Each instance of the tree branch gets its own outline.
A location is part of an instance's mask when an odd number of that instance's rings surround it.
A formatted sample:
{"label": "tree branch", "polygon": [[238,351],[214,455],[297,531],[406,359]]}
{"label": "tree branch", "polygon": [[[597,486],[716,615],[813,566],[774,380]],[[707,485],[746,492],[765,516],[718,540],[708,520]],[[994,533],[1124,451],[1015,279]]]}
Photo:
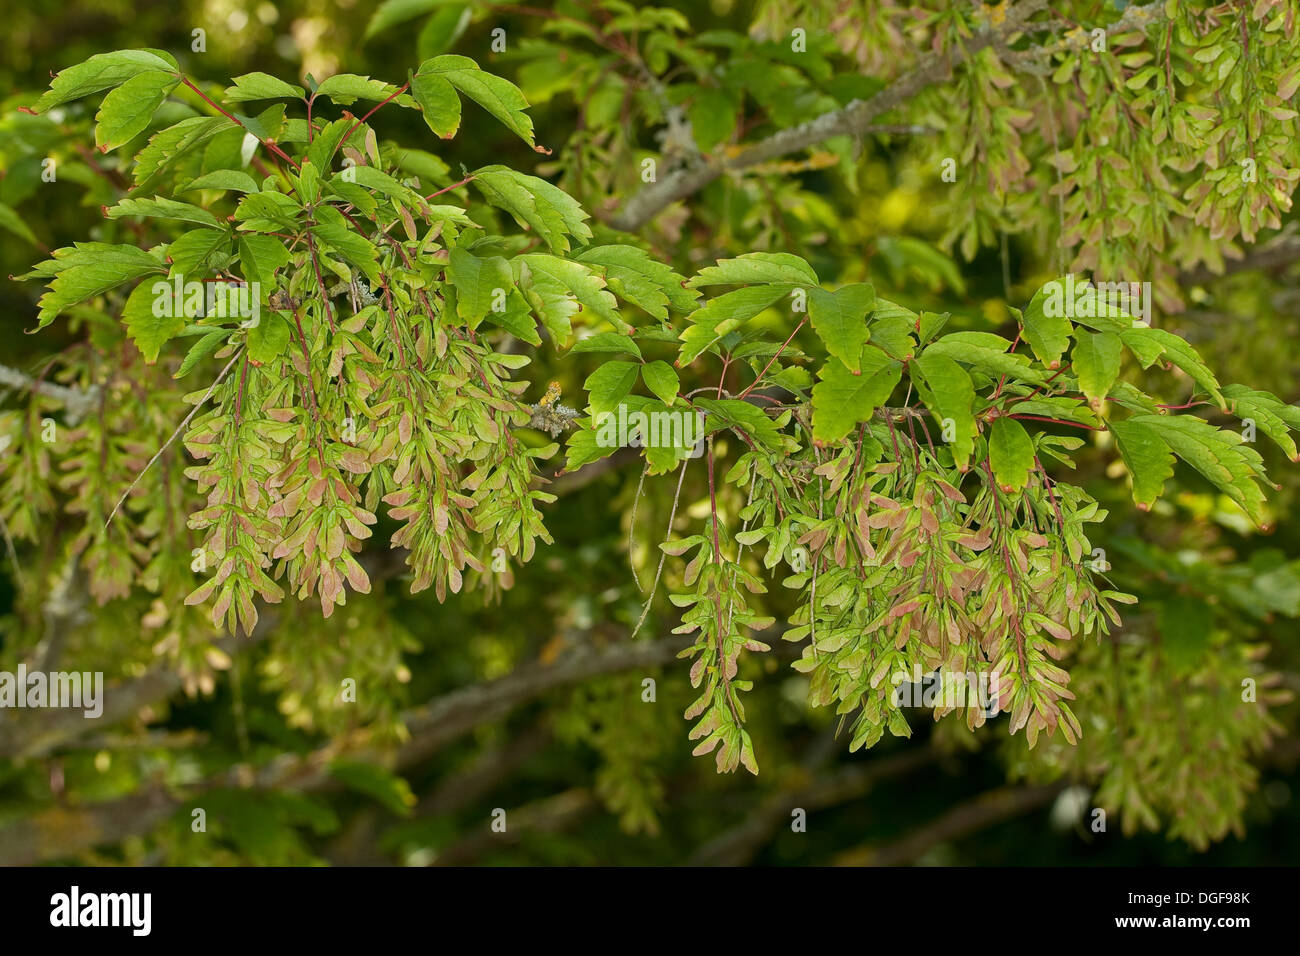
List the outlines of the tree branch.
{"label": "tree branch", "polygon": [[[183,686],[182,675],[168,664],[159,664],[138,677],[120,681],[105,688],[103,714],[96,720],[87,720],[81,711],[64,709],[0,710],[0,758],[19,758],[43,756],[81,737],[132,717],[144,707],[169,698]],[[615,454],[553,479],[547,489],[560,497],[579,490],[610,471],[639,458],[636,449],[618,449]],[[250,638],[228,637],[215,642],[215,646],[232,657],[266,638],[279,619],[271,608],[260,615],[258,624]],[[389,550],[366,556],[365,563],[368,575],[374,583],[405,571],[401,550]]]}
{"label": "tree branch", "polygon": [[[504,743],[481,752],[454,773],[439,781],[433,789],[419,800],[413,814],[415,818],[452,815],[502,785],[521,767],[547,748],[554,740],[547,723],[538,723],[519,734],[513,735]],[[387,812],[377,806],[366,808],[356,816],[333,841],[326,855],[332,865],[353,866],[393,865],[379,846],[378,829]]]}
{"label": "tree branch", "polygon": [[192,805],[205,791],[227,787],[286,788],[302,791],[323,791],[340,786],[329,769],[340,757],[393,765],[399,770],[420,762],[478,726],[507,715],[514,708],[552,690],[598,676],[670,663],[687,642],[679,636],[655,641],[628,642],[597,648],[587,645],[550,663],[534,662],[498,680],[453,691],[409,712],[404,719],[411,736],[396,752],[373,745],[369,734],[361,730],[304,756],[285,754],[256,770],[241,764],[201,783],[185,796],[159,783],[148,785],[138,793],[113,801],[77,807],[54,807],[0,829],[0,866],[23,865],[67,857],[96,846],[114,844],[132,836],[148,833],[156,824],[184,806]]}
{"label": "tree branch", "polygon": [[587,788],[574,788],[528,803],[506,813],[506,828],[504,832],[492,832],[485,821],[481,832],[473,834],[437,852],[430,865],[437,866],[460,866],[498,847],[517,844],[526,833],[553,833],[561,830],[599,806],[593,794]]}
{"label": "tree branch", "polygon": [[0,386],[39,394],[62,403],[66,411],[69,425],[74,425],[93,409],[98,399],[100,387],[96,385],[84,390],[36,379],[14,368],[0,364]]}
{"label": "tree branch", "polygon": [[[161,664],[148,670],[141,676],[106,686],[103,693],[103,709],[100,718],[88,719],[79,709],[53,708],[0,713],[0,758],[40,757],[64,744],[133,716],[146,706],[168,698],[182,687],[183,676],[170,665]],[[263,639],[274,624],[275,617],[263,616],[253,634],[247,638],[226,638],[213,643],[217,648],[231,656]]]}
{"label": "tree branch", "polygon": [[929,747],[914,747],[894,755],[844,767],[833,773],[808,782],[806,773],[792,778],[793,786],[770,795],[747,819],[702,846],[690,860],[691,866],[746,866],[762,848],[769,843],[778,829],[790,821],[793,810],[800,808],[809,812],[849,802],[863,797],[880,781],[908,774],[925,766],[937,759],[938,753]]}
{"label": "tree branch", "polygon": [[980,795],[972,800],[955,806],[932,822],[883,847],[860,847],[838,854],[832,862],[839,866],[896,866],[911,863],[936,845],[958,839],[1043,806],[1055,798],[1067,784],[1064,780],[1050,785],[1031,787],[1004,787]]}
{"label": "tree branch", "polygon": [[867,100],[854,100],[843,107],[796,126],[780,131],[730,156],[724,156],[678,169],[634,195],[609,221],[610,226],[625,231],[635,231],[673,202],[695,193],[727,172],[741,170],[817,144],[836,136],[867,134],[874,119],[899,107],[922,90],[952,76],[952,68],[987,47],[1009,39],[1026,28],[1026,21],[1046,7],[1046,0],[1023,0],[1014,6],[1003,22],[974,36],[962,49],[948,53],[931,53],[921,57],[917,65]]}
{"label": "tree branch", "polygon": [[[862,136],[875,132],[898,132],[909,127],[900,125],[872,126],[875,119],[900,107],[921,91],[951,77],[954,69],[988,47],[993,47],[1014,66],[1023,68],[1028,59],[1053,53],[1058,46],[1034,47],[1024,51],[1011,51],[1008,45],[1018,33],[1056,29],[1061,25],[1054,21],[1029,24],[1028,20],[1048,6],[1046,0],[1022,0],[1014,5],[1002,20],[993,22],[956,50],[925,54],[916,65],[869,99],[856,100],[812,120],[778,132],[731,155],[697,161],[679,169],[641,190],[607,220],[612,227],[625,231],[637,230],[670,204],[691,195],[726,173],[739,171],[842,135]],[[1108,37],[1145,27],[1166,17],[1162,2],[1129,6],[1120,20],[1106,28]],[[914,132],[925,132],[924,128],[910,128]]]}

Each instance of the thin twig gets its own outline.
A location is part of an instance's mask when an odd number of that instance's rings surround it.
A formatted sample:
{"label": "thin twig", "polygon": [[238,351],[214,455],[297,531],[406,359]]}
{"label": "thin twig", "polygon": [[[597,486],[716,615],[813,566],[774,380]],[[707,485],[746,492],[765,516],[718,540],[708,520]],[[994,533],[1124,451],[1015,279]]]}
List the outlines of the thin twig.
{"label": "thin twig", "polygon": [[201,399],[142,470],[136,475],[130,485],[118,500],[104,524],[105,529],[110,525],[117,512],[144,475],[184,431],[190,422],[224,379],[243,352],[242,347],[231,359]]}
{"label": "thin twig", "polygon": [[[660,557],[650,592],[640,617],[629,638],[634,638],[646,620],[666,561],[666,553],[660,549]],[[686,469],[690,459],[684,459],[679,474],[679,480],[672,504],[665,541],[671,538],[673,525],[678,506]]]}

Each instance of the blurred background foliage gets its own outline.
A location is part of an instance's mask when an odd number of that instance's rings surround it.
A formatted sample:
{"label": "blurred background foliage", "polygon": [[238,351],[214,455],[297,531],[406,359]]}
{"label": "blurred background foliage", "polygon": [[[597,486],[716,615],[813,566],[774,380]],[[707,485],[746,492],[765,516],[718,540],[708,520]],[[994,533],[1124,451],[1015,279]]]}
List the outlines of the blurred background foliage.
{"label": "blurred background foliage", "polygon": [[[1249,767],[1225,767],[1158,728],[1174,753],[1148,755],[1150,774],[1185,775],[1186,806],[1167,800],[1158,828],[1124,835],[1114,813],[1104,833],[1092,832],[1088,760],[1104,760],[1104,737],[1063,758],[1055,740],[1032,753],[996,725],[976,733],[914,715],[912,740],[887,739],[873,751],[850,755],[829,714],[805,706],[803,681],[777,652],[746,663],[760,675],[750,707],[751,731],[766,752],[763,775],[720,776],[689,752],[681,712],[691,698],[684,668],[648,654],[643,665],[525,696],[421,751],[421,732],[400,729],[402,709],[440,700],[419,726],[456,725],[457,692],[541,668],[580,647],[598,655],[621,643],[642,609],[627,555],[636,470],[623,468],[574,485],[547,513],[554,539],[495,602],[473,591],[439,604],[428,592],[412,597],[398,576],[323,622],[314,607],[278,606],[268,639],[236,655],[213,644],[168,702],[151,700],[124,720],[51,751],[0,762],[0,857],[58,861],[195,864],[292,863],[676,864],[681,862],[1020,864],[1283,864],[1300,854],[1294,704],[1275,711],[1287,734]],[[555,179],[594,212],[607,212],[638,185],[641,157],[673,162],[671,103],[679,98],[706,153],[823,111],[825,101],[781,97],[781,73],[747,54],[727,60],[728,43],[764,45],[801,23],[827,65],[828,102],[869,95],[892,68],[889,44],[905,42],[907,8],[875,3],[686,2],[666,6],[663,23],[733,41],[640,50],[652,74],[671,66],[668,105],[642,87],[627,62],[603,67],[581,30],[566,38],[554,18],[592,19],[583,3],[528,6],[417,2],[348,2],[31,0],[6,9],[0,60],[0,204],[20,212],[38,246],[4,232],[0,270],[18,275],[47,250],[100,234],[100,208],[120,195],[83,133],[95,101],[73,104],[55,123],[20,113],[56,70],[110,49],[166,48],[192,77],[218,86],[255,69],[292,81],[347,71],[398,83],[427,56],[458,52],[517,82],[528,96],[537,136],[554,154],[538,156],[482,113],[469,113],[455,142],[440,144],[414,112],[391,110],[375,121],[387,138],[439,154],[451,173],[496,162]],[[1050,230],[1037,228],[964,249],[952,232],[958,212],[938,202],[935,157],[886,134],[751,173],[740,186],[723,178],[659,218],[642,237],[686,274],[717,257],[757,250],[794,251],[843,282],[868,279],[911,308],[954,312],[959,328],[1001,329],[1056,265]],[[1107,454],[1083,448],[1075,478],[1112,513],[1099,535],[1121,587],[1143,599],[1127,626],[1176,631],[1208,656],[1259,643],[1290,688],[1300,680],[1298,471],[1269,448],[1276,531],[1261,536],[1209,487],[1190,479],[1149,514],[1137,513]],[[1184,285],[1188,307],[1170,321],[1221,375],[1299,401],[1295,257]],[[92,608],[81,646],[117,677],[146,674],[156,651],[135,603]],[[59,323],[34,338],[36,286],[3,282],[0,303],[7,330],[0,362],[31,373],[81,337],[76,323]],[[1238,833],[1207,843],[1170,836],[1222,773],[1248,776]],[[672,501],[672,487],[655,487],[639,505],[631,557],[644,584]],[[306,769],[279,780],[270,769],[283,754],[318,755],[360,731],[377,743],[333,766],[323,786]],[[1155,722],[1181,687],[1131,661],[1134,711]],[[6,614],[4,666],[40,617],[16,603],[12,562],[6,560],[0,608]],[[574,396],[589,369],[544,352],[528,370],[536,400],[552,377]],[[715,87],[686,89],[684,62],[716,55],[704,72],[736,74]],[[340,673],[358,678],[359,707],[331,707]],[[102,837],[85,844],[77,811],[103,805]],[[734,89],[767,85],[761,109],[741,110]],[[202,780],[215,785],[198,797],[154,802],[156,788],[177,796]],[[41,184],[40,161],[58,156],[60,188]],[[687,486],[682,508],[698,517],[703,488]],[[1075,684],[1080,693],[1110,694],[1104,675]],[[494,808],[508,811],[507,835],[489,831]],[[190,807],[206,809],[207,833],[192,832]],[[662,607],[649,621],[661,637],[674,623]],[[808,811],[807,832],[791,832],[792,809]],[[644,678],[656,679],[656,704],[642,702]],[[493,29],[505,29],[506,51],[492,53]],[[194,29],[205,30],[206,51],[192,51]]]}

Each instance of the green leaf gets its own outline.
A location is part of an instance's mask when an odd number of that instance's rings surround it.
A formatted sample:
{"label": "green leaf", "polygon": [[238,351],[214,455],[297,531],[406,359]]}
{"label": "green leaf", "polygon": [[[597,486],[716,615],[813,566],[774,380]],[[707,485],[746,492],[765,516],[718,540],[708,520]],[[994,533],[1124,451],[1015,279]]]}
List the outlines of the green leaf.
{"label": "green leaf", "polygon": [[676,365],[683,368],[720,340],[787,294],[787,289],[779,286],[765,285],[734,290],[710,300],[690,317],[690,325],[679,334],[683,343]]}
{"label": "green leaf", "polygon": [[763,283],[805,287],[817,287],[820,281],[812,268],[800,257],[784,253],[748,253],[735,258],[720,260],[715,265],[702,268],[687,284],[690,288],[701,288],[714,285]]}
{"label": "green leaf", "polygon": [[424,23],[417,38],[417,57],[422,61],[447,51],[457,42],[471,22],[472,16],[469,4],[452,0],[439,0],[444,6],[427,19]]}
{"label": "green leaf", "polygon": [[667,405],[672,405],[680,390],[680,381],[676,370],[666,362],[661,360],[656,360],[641,367],[642,378],[649,390],[658,397]]}
{"label": "green leaf", "polygon": [[232,86],[224,91],[225,100],[229,102],[241,102],[280,98],[303,98],[306,94],[302,87],[292,85],[263,72],[253,72],[234,78]]}
{"label": "green leaf", "polygon": [[318,239],[324,248],[335,251],[364,274],[373,288],[381,285],[378,267],[378,249],[369,239],[354,231],[340,213],[331,206],[321,205],[315,208],[316,225],[311,227],[311,234]]}
{"label": "green leaf", "polygon": [[829,359],[818,373],[820,380],[812,389],[813,439],[820,442],[835,442],[845,437],[860,422],[868,421],[876,409],[885,403],[901,378],[902,365],[879,349],[869,345],[862,349],[860,357],[861,374],[856,374],[837,359]]}
{"label": "green leaf", "polygon": [[183,156],[221,132],[239,128],[226,117],[192,117],[156,133],[136,156],[133,178],[138,188],[144,186]]}
{"label": "green leaf", "polygon": [[[977,331],[963,331],[950,333],[942,338],[948,349],[967,347],[1002,354],[1008,353],[1012,343],[1002,336],[994,333]],[[1029,364],[1030,360],[1023,356],[1013,356],[1019,362],[1023,364]]]}
{"label": "green leaf", "polygon": [[885,319],[874,321],[867,327],[871,334],[871,343],[891,358],[906,362],[910,362],[917,343],[913,337],[913,325],[901,316],[890,316]]}
{"label": "green leaf", "polygon": [[288,263],[290,256],[282,241],[271,235],[244,235],[239,238],[238,247],[241,267],[245,280],[252,282],[257,282],[269,292],[275,285],[274,272]]}
{"label": "green leaf", "polygon": [[263,310],[258,323],[248,330],[246,344],[249,358],[258,365],[266,365],[274,362],[284,354],[290,342],[291,330],[287,321],[279,314],[273,311]]}
{"label": "green leaf", "polygon": [[309,158],[301,163],[296,177],[292,174],[286,174],[295,180],[295,193],[298,199],[306,206],[314,207],[320,201],[322,186],[320,167]]}
{"label": "green leaf", "polygon": [[1162,439],[1158,428],[1130,418],[1124,421],[1110,423],[1110,429],[1116,439],[1120,454],[1131,476],[1134,500],[1142,510],[1148,510],[1162,492],[1166,481],[1173,475],[1174,457],[1168,446]]}
{"label": "green leaf", "polygon": [[859,372],[859,356],[870,335],[866,321],[875,306],[875,291],[870,284],[860,283],[843,287],[833,293],[817,288],[809,290],[808,313],[814,330],[822,340],[830,354],[841,361],[848,370],[855,373]]}
{"label": "green leaf", "polygon": [[[410,207],[420,207],[423,203],[422,197],[412,189],[382,171],[370,166],[355,166],[345,171],[352,182],[402,203]],[[334,178],[335,183],[340,181],[345,173],[339,173]]]}
{"label": "green leaf", "polygon": [[562,190],[544,180],[500,166],[488,166],[475,172],[473,182],[489,203],[510,213],[520,224],[532,229],[557,254],[570,250],[569,236],[584,242],[593,235],[585,221],[588,217],[578,202]]}
{"label": "green leaf", "polygon": [[1034,384],[1043,384],[1046,376],[1025,356],[1005,352],[1011,343],[1002,337],[987,333],[969,332],[957,332],[943,336],[926,347],[924,355],[941,355],[975,368],[994,378],[1005,376],[1009,379]]}
{"label": "green leaf", "polygon": [[0,227],[24,239],[34,246],[41,246],[40,242],[16,211],[6,204],[0,203]]}
{"label": "green leaf", "polygon": [[620,360],[607,360],[584,381],[584,388],[589,392],[589,407],[594,415],[615,411],[618,405],[630,392],[635,383],[640,366],[636,363]]}
{"label": "green leaf", "polygon": [[95,55],[82,63],[60,71],[52,82],[48,91],[41,96],[33,108],[35,112],[42,113],[54,107],[99,91],[120,85],[138,74],[157,71],[177,73],[177,63],[169,58],[165,59],[157,52],[142,50],[128,50]]}
{"label": "green leaf", "polygon": [[499,255],[480,259],[459,246],[450,250],[448,277],[456,289],[457,315],[474,329],[493,308],[494,303],[499,301],[504,310],[506,296],[514,287],[514,278],[508,261]]}
{"label": "green leaf", "polygon": [[973,408],[975,393],[973,384],[968,373],[952,359],[941,353],[933,352],[933,345],[908,366],[923,401],[939,423],[941,436],[952,435],[951,445],[954,461],[962,472],[967,471],[973,451],[973,441],[976,429]]}
{"label": "green leaf", "polygon": [[452,139],[459,128],[461,117],[461,103],[455,88],[447,79],[437,75],[422,75],[418,73],[411,76],[411,94],[419,106],[429,128],[442,139]]}
{"label": "green leaf", "polygon": [[1122,353],[1122,343],[1119,337],[1112,333],[1085,332],[1080,330],[1072,354],[1072,367],[1077,377],[1080,389],[1088,399],[1092,408],[1098,408],[1107,396],[1119,373]]}
{"label": "green leaf", "polygon": [[[236,112],[235,117],[244,128],[246,132],[263,141],[275,141],[280,139],[286,130],[287,122],[285,118],[286,104],[276,103],[259,112],[255,117]],[[303,139],[307,138],[304,120]]]}
{"label": "green leaf", "polygon": [[[696,457],[702,450],[704,415],[697,411],[671,410],[658,399],[629,394],[619,405],[618,412],[599,415],[596,424],[597,444],[607,447],[619,447],[623,438],[630,440],[636,433],[650,475],[665,474],[685,458]],[[626,435],[619,434],[620,423],[625,423]]]}
{"label": "green leaf", "polygon": [[[60,250],[55,253],[56,258],[64,252],[65,263],[60,263],[58,271],[45,294],[41,297],[37,328],[43,328],[67,308],[103,293],[123,283],[151,272],[165,272],[163,265],[147,251],[128,245],[113,246],[99,243],[79,244],[75,250]],[[88,256],[81,254],[91,252],[93,246],[93,254]]]}
{"label": "green leaf", "polygon": [[197,275],[206,271],[204,267],[215,252],[228,244],[231,235],[224,230],[195,229],[187,232],[171,243],[167,250],[167,256],[172,265],[171,272],[180,275]]}
{"label": "green leaf", "polygon": [[1123,330],[1120,334],[1122,341],[1132,349],[1144,368],[1149,367],[1157,358],[1163,357],[1183,371],[1214,398],[1223,412],[1228,410],[1217,379],[1195,350],[1181,338],[1164,330],[1151,327],[1138,326]]}
{"label": "green leaf", "polygon": [[668,321],[668,308],[685,313],[694,309],[699,296],[697,292],[684,288],[685,280],[668,266],[653,259],[645,250],[629,245],[588,246],[573,257],[579,261],[602,270],[611,292],[663,321]]}
{"label": "green leaf", "polygon": [[542,253],[531,253],[515,257],[511,262],[519,286],[529,304],[536,312],[554,339],[557,348],[567,348],[571,335],[571,317],[582,308],[613,324],[618,331],[627,332],[632,328],[618,315],[616,299],[604,288],[604,280],[582,264]]}
{"label": "green leaf", "polygon": [[928,342],[937,335],[947,324],[951,318],[951,312],[935,313],[927,311],[922,311],[919,318],[919,327],[916,332],[920,342]]}
{"label": "green leaf", "polygon": [[216,229],[220,227],[215,217],[210,213],[195,205],[161,197],[155,197],[151,199],[123,199],[116,205],[108,209],[106,214],[111,220],[126,217],[159,218],[189,222]]}
{"label": "green leaf", "polygon": [[1170,449],[1199,472],[1240,507],[1258,526],[1263,524],[1265,498],[1256,481],[1264,475],[1263,460],[1236,432],[1220,429],[1193,415],[1136,415],[1129,419],[1130,423],[1145,425],[1154,430]]}
{"label": "green leaf", "polygon": [[[536,149],[531,118],[524,112],[529,104],[520,89],[509,81],[480,69],[474,60],[467,57],[447,54],[424,61],[412,79],[412,91],[422,110],[426,110],[426,101],[435,112],[433,118],[426,111],[426,119],[433,130],[443,137],[453,134],[459,122],[459,106],[453,119],[447,105],[446,89],[439,84],[447,84],[475,102]],[[434,120],[445,129],[450,121],[450,132],[440,132]]]}
{"label": "green leaf", "polygon": [[296,230],[298,216],[302,209],[298,202],[285,194],[271,191],[264,191],[244,196],[235,209],[235,219],[240,222],[242,229],[261,231],[280,231],[286,226]]}
{"label": "green leaf", "polygon": [[108,152],[129,142],[146,129],[158,107],[179,83],[179,78],[172,72],[148,71],[134,76],[105,96],[96,117],[96,144],[101,152]]}
{"label": "green leaf", "polygon": [[635,355],[638,359],[642,357],[641,349],[632,338],[623,334],[606,331],[578,339],[571,349],[569,354],[588,353],[618,353]]}
{"label": "green leaf", "polygon": [[196,178],[177,191],[182,192],[201,190],[215,190],[234,191],[244,193],[259,193],[259,187],[254,179],[246,173],[236,170],[220,169]]}
{"label": "green leaf", "polygon": [[223,346],[231,333],[229,329],[220,329],[206,335],[199,339],[186,355],[174,377],[179,379],[186,375],[203,360],[211,356]]}
{"label": "green leaf", "polygon": [[355,125],[355,120],[341,119],[328,123],[314,138],[307,151],[307,158],[319,173],[330,169],[335,155],[341,143]]}
{"label": "green leaf", "polygon": [[486,317],[487,321],[504,329],[522,341],[535,346],[540,346],[542,341],[537,330],[537,322],[533,316],[529,304],[516,287],[507,296],[505,312],[489,311]]}
{"label": "green leaf", "polygon": [[887,300],[877,298],[876,305],[868,324],[871,342],[892,357],[900,361],[910,360],[917,344],[914,336],[919,320],[917,314]]}
{"label": "green leaf", "polygon": [[717,318],[701,323],[694,323],[681,332],[680,337],[682,343],[678,358],[674,364],[679,368],[685,367],[731,332],[743,324],[743,320]]}
{"label": "green leaf", "polygon": [[419,177],[427,187],[451,185],[450,168],[444,160],[432,153],[422,150],[393,146],[384,152],[401,172]]}
{"label": "green leaf", "polygon": [[740,429],[754,441],[768,448],[776,450],[787,450],[788,441],[780,429],[789,421],[790,413],[786,411],[776,419],[772,419],[758,406],[739,399],[720,399],[701,397],[694,402],[696,406],[707,413],[705,430],[709,435],[725,427]]}
{"label": "green leaf", "polygon": [[1072,326],[1065,314],[1068,310],[1062,298],[1064,291],[1063,281],[1058,279],[1044,285],[1033,297],[1021,317],[1024,338],[1040,361],[1054,370],[1059,367],[1060,359],[1068,347]]}
{"label": "green leaf", "polygon": [[[156,283],[145,281],[137,285],[127,300],[123,309],[122,317],[128,336],[140,350],[148,364],[154,364],[163,345],[185,328],[186,322],[179,309],[170,308],[171,295],[157,296],[153,288]],[[173,315],[156,315],[158,311],[178,313]],[[166,304],[166,308],[155,308],[160,304]]]}
{"label": "green leaf", "polygon": [[367,40],[378,33],[431,11],[449,0],[384,0],[373,13],[367,25],[363,39]]}
{"label": "green leaf", "polygon": [[1300,461],[1296,445],[1287,430],[1300,431],[1300,407],[1285,403],[1269,392],[1250,389],[1239,384],[1222,388],[1223,395],[1229,402],[1232,414],[1243,420],[1249,419],[1288,455],[1292,461]]}
{"label": "green leaf", "polygon": [[[1120,380],[1112,387],[1109,399],[1117,405],[1134,412],[1158,413],[1159,408],[1156,402],[1148,395],[1130,383]],[[1064,376],[1057,380],[1064,382],[1068,376]]]}
{"label": "green leaf", "polygon": [[715,297],[709,300],[689,317],[689,321],[696,323],[711,323],[720,320],[737,320],[741,322],[747,321],[760,313],[787,294],[787,289],[776,286],[764,285],[738,289]]}
{"label": "green leaf", "polygon": [[341,105],[347,106],[352,104],[358,99],[382,102],[392,97],[391,101],[402,106],[410,107],[415,105],[411,98],[405,94],[394,96],[399,87],[368,77],[352,74],[336,74],[323,81],[313,93],[318,98],[324,96]]}
{"label": "green leaf", "polygon": [[1085,424],[1098,428],[1102,424],[1094,411],[1080,399],[1063,396],[1043,396],[1031,399],[1016,401],[1009,411],[1017,415],[1032,415]]}
{"label": "green leaf", "polygon": [[1035,463],[1034,443],[1025,429],[1017,420],[1003,416],[993,420],[989,440],[990,466],[995,478],[1005,492],[1019,492],[1024,488]]}
{"label": "green leaf", "polygon": [[370,763],[338,760],[329,765],[330,774],[348,788],[372,798],[397,816],[409,816],[417,801],[407,781],[382,767]]}
{"label": "green leaf", "polygon": [[569,434],[566,458],[565,470],[571,472],[585,465],[609,456],[618,450],[617,445],[599,442],[598,432],[592,428],[581,428]]}
{"label": "green leaf", "polygon": [[51,253],[52,257],[37,264],[29,272],[17,277],[20,281],[36,278],[52,278],[73,267],[98,264],[105,259],[120,260],[126,263],[138,263],[146,267],[163,268],[162,262],[154,252],[140,248],[132,244],[117,244],[97,242],[80,242],[71,247],[58,248]]}
{"label": "green leaf", "polygon": [[378,203],[372,194],[362,187],[346,180],[339,174],[327,181],[326,185],[331,193],[342,198],[357,209],[364,216],[373,218],[378,208]]}

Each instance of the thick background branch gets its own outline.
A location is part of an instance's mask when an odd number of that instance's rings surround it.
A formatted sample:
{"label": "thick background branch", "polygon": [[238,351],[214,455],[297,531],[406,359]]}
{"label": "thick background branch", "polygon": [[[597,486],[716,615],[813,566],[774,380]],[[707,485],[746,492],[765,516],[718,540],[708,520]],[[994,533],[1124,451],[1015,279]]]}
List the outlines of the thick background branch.
{"label": "thick background branch", "polygon": [[[1058,28],[1056,23],[1028,23],[1031,18],[1047,7],[1046,0],[1023,0],[1011,7],[1004,18],[979,31],[959,48],[942,53],[932,52],[921,56],[915,66],[867,100],[857,100],[807,122],[780,131],[733,154],[692,162],[639,191],[608,219],[610,226],[625,231],[635,231],[672,203],[693,194],[726,173],[740,171],[843,135],[859,136],[877,132],[899,132],[898,124],[874,127],[874,120],[904,105],[922,90],[951,78],[955,68],[990,46],[1019,63],[1051,52],[1043,47],[1011,52],[1006,46],[1019,33]],[[1121,19],[1106,29],[1109,37],[1164,19],[1164,5],[1158,2],[1128,7]]]}
{"label": "thick background branch", "polygon": [[[742,866],[748,864],[761,849],[771,841],[779,828],[790,825],[795,808],[811,812],[853,801],[866,795],[879,782],[911,773],[933,762],[939,755],[928,747],[914,747],[900,753],[863,763],[850,765],[809,781],[806,774],[792,777],[788,788],[773,794],[757,807],[745,821],[701,847],[689,861],[696,866]],[[831,746],[840,750],[844,742],[830,737]],[[810,765],[823,762],[821,753]]]}
{"label": "thick background branch", "polygon": [[673,637],[655,641],[628,642],[601,648],[586,645],[549,664],[538,662],[523,666],[502,679],[450,692],[406,714],[404,720],[412,737],[396,751],[373,745],[367,732],[357,732],[305,755],[285,754],[255,771],[242,764],[201,784],[186,796],[161,784],[150,785],[138,793],[114,801],[78,807],[56,806],[0,829],[0,865],[22,865],[63,858],[96,846],[117,843],[130,836],[147,833],[161,820],[185,805],[194,805],[204,791],[225,787],[285,788],[301,791],[324,790],[339,786],[329,767],[337,759],[369,761],[401,769],[419,763],[475,727],[507,715],[512,709],[555,689],[603,675],[668,664],[688,642],[682,637]]}
{"label": "thick background branch", "polygon": [[37,380],[14,368],[0,364],[0,386],[23,391],[30,391],[63,403],[66,411],[69,425],[74,425],[93,408],[98,399],[99,387],[94,386],[86,390],[77,389],[42,380]]}
{"label": "thick background branch", "polygon": [[876,118],[901,106],[922,90],[951,76],[952,68],[987,47],[1007,40],[1025,28],[1026,21],[1046,7],[1046,0],[1026,0],[1016,4],[1003,22],[974,36],[962,50],[946,54],[932,53],[922,56],[916,66],[867,100],[856,100],[839,109],[774,134],[728,157],[724,156],[676,170],[640,191],[609,219],[610,226],[625,231],[634,231],[672,203],[698,191],[727,172],[741,170],[804,149],[839,135],[865,135]]}
{"label": "thick background branch", "polygon": [[972,800],[955,806],[931,823],[891,843],[878,847],[861,847],[843,852],[834,858],[835,864],[841,866],[896,866],[911,863],[939,844],[961,838],[1043,806],[1052,801],[1065,787],[1064,781],[1054,784],[1035,787],[1004,787],[981,795]]}

